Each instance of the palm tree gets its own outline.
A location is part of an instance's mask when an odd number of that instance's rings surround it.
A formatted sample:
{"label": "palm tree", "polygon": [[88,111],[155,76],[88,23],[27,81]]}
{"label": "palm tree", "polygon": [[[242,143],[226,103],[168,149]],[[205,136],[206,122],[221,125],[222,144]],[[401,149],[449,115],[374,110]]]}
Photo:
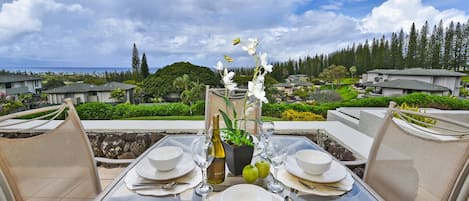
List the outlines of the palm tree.
{"label": "palm tree", "polygon": [[203,97],[203,93],[204,85],[198,82],[191,82],[190,85],[191,88],[189,89],[183,90],[180,95],[181,101],[185,104],[189,104],[190,108],[190,114],[192,117],[192,104],[197,101],[202,99]]}
{"label": "palm tree", "polygon": [[178,77],[173,81],[173,85],[176,89],[187,90],[188,90],[191,84],[191,81],[189,75],[185,74],[182,76]]}

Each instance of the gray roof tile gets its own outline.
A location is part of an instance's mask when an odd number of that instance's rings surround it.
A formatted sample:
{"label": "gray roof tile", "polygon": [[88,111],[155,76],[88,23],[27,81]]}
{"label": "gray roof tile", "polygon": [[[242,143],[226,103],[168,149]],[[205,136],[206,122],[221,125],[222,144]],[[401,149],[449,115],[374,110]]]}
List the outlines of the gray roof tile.
{"label": "gray roof tile", "polygon": [[3,83],[18,82],[32,80],[42,80],[42,78],[29,76],[21,75],[0,75],[0,83]]}
{"label": "gray roof tile", "polygon": [[95,91],[111,91],[120,88],[124,90],[128,90],[136,87],[133,85],[126,84],[115,82],[111,82],[101,85],[94,85],[81,83],[77,83],[68,85],[61,87],[55,88],[48,90],[44,91],[44,93],[52,94],[57,93],[79,93]]}
{"label": "gray roof tile", "polygon": [[449,89],[445,87],[425,82],[414,80],[410,80],[399,79],[395,80],[376,83],[369,86],[376,87],[388,88],[403,89],[419,90],[426,91],[449,91]]}
{"label": "gray roof tile", "polygon": [[398,70],[382,69],[377,69],[369,71],[367,72],[370,73],[378,73],[382,74],[399,75],[408,75],[429,76],[465,76],[466,74],[458,72],[442,69],[434,69],[414,68],[411,68],[407,69]]}

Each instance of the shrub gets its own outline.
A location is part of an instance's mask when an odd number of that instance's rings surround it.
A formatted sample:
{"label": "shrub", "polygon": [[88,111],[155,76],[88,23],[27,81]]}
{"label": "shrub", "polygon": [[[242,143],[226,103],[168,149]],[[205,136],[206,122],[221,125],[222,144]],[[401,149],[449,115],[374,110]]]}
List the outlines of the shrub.
{"label": "shrub", "polygon": [[78,106],[76,109],[79,115],[80,119],[85,120],[108,120],[112,119],[113,110],[113,106],[110,106],[112,105],[105,103],[94,102],[90,103],[86,103]]}
{"label": "shrub", "polygon": [[198,101],[192,105],[192,109],[193,115],[204,115],[205,113],[205,102],[203,101]]}
{"label": "shrub", "polygon": [[124,104],[120,104],[115,106],[113,114],[113,119],[117,119],[134,117],[147,116],[185,116],[189,115],[189,106],[179,103],[155,104],[147,105],[134,105],[126,103]]}
{"label": "shrub", "polygon": [[469,100],[465,100],[461,99],[443,96],[438,96],[418,93],[414,93],[409,95],[398,97],[374,97],[359,99],[353,99],[348,101],[323,103],[315,106],[299,103],[289,104],[285,103],[269,104],[264,104],[262,107],[264,116],[281,117],[281,114],[286,110],[291,109],[303,112],[311,112],[322,115],[324,118],[327,114],[327,110],[333,110],[339,107],[387,107],[390,101],[394,101],[399,104],[405,103],[422,108],[428,107],[429,108],[461,110],[469,110]]}
{"label": "shrub", "polygon": [[300,112],[293,110],[290,109],[285,111],[282,114],[282,118],[283,120],[296,121],[323,121],[325,120],[323,116],[309,112]]}

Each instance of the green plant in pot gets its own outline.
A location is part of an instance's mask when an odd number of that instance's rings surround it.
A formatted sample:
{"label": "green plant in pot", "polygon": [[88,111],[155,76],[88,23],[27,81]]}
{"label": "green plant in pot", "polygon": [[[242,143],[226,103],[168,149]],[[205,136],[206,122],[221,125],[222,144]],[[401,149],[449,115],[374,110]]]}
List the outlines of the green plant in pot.
{"label": "green plant in pot", "polygon": [[[236,83],[233,82],[234,72],[229,72],[226,65],[219,61],[216,66],[219,72],[225,87],[224,97],[225,105],[225,111],[218,109],[223,118],[225,124],[225,128],[221,128],[221,135],[226,156],[226,161],[228,168],[233,175],[240,175],[245,165],[250,164],[254,149],[253,137],[247,128],[248,121],[258,122],[260,119],[248,119],[247,117],[258,109],[259,113],[258,117],[260,117],[260,104],[268,102],[265,93],[264,80],[267,73],[272,72],[272,65],[267,63],[267,53],[257,53],[256,50],[258,43],[257,39],[248,39],[247,43],[243,42],[238,38],[233,41],[233,45],[241,44],[243,50],[247,51],[255,60],[256,65],[253,71],[253,79],[247,83],[248,88],[244,95],[243,114],[238,115],[235,107],[229,97],[234,90],[239,90]],[[233,58],[225,55],[225,61],[229,63],[233,62]]]}

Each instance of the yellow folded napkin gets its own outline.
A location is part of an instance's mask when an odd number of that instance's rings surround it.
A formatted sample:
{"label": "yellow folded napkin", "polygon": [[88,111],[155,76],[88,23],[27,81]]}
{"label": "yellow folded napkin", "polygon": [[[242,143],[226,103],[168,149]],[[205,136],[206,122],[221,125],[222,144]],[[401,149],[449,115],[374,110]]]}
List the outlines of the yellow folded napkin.
{"label": "yellow folded napkin", "polygon": [[[285,185],[289,187],[297,190],[304,193],[317,195],[324,196],[338,196],[343,194],[352,189],[354,181],[353,177],[352,177],[348,171],[345,178],[339,182],[326,184],[310,182],[310,181],[297,177],[291,174],[284,168],[280,168],[278,171],[277,179]],[[310,189],[301,184],[298,180],[301,180],[315,187],[314,189]],[[340,190],[331,187],[330,186],[340,187]]]}
{"label": "yellow folded napkin", "polygon": [[139,176],[136,172],[134,167],[125,175],[124,181],[128,189],[134,191],[139,194],[144,195],[162,196],[173,195],[181,193],[189,189],[191,189],[198,185],[202,180],[202,175],[200,169],[196,167],[190,172],[188,174],[174,180],[174,181],[179,182],[184,182],[190,184],[179,185],[175,185],[172,189],[168,190],[161,189],[157,188],[151,189],[137,190],[133,189],[133,184],[140,183],[147,180]]}

